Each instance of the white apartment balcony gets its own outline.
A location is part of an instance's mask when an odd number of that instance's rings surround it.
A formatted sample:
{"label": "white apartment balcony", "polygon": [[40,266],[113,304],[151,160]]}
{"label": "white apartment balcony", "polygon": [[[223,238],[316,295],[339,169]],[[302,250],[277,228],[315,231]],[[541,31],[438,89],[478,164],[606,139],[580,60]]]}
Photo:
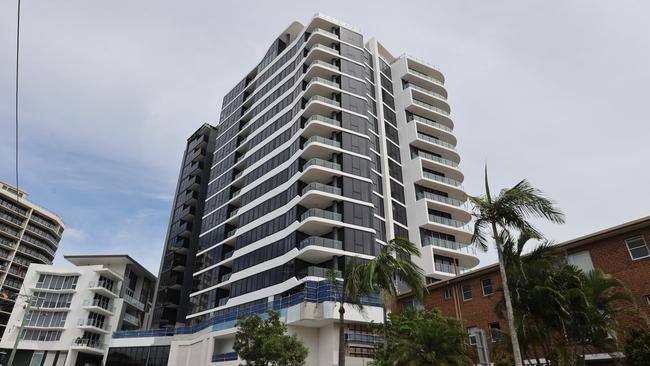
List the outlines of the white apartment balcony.
{"label": "white apartment balcony", "polygon": [[465,201],[449,197],[446,197],[425,191],[416,192],[416,199],[425,201],[428,208],[451,213],[461,221],[468,222],[471,220],[471,215],[467,201]]}
{"label": "white apartment balcony", "polygon": [[331,232],[334,227],[340,227],[343,218],[342,214],[318,208],[311,208],[303,213],[300,218],[301,223],[299,230],[311,236],[319,236]]}
{"label": "white apartment balcony", "polygon": [[114,316],[114,307],[112,304],[108,303],[98,300],[90,299],[86,299],[88,300],[84,300],[82,307],[83,309],[95,312],[103,315],[110,316]]}
{"label": "white apartment balcony", "polygon": [[93,319],[83,318],[78,319],[77,328],[81,329],[85,331],[90,331],[95,333],[106,334],[110,334],[111,330],[111,326],[108,323],[108,321],[100,322]]}
{"label": "white apartment balcony", "polygon": [[133,290],[126,288],[124,293],[122,297],[123,298],[125,303],[134,307],[139,310],[144,311],[145,307],[144,303],[136,299],[134,296]]}
{"label": "white apartment balcony", "polygon": [[[324,44],[314,43],[307,49],[309,50],[305,58],[304,63],[309,64],[315,60],[322,60],[328,62],[340,58],[340,51]],[[332,42],[326,42],[326,44],[330,44]]]}
{"label": "white apartment balcony", "polygon": [[113,298],[119,297],[117,287],[115,284],[111,284],[107,282],[103,281],[90,281],[88,287],[89,290],[99,293],[99,294]]}
{"label": "white apartment balcony", "polygon": [[315,158],[322,159],[326,160],[331,158],[333,154],[337,153],[342,152],[340,142],[329,138],[314,135],[308,138],[304,143],[302,152],[301,157],[306,160],[310,160]]}
{"label": "white apartment balcony", "polygon": [[330,95],[333,93],[337,93],[341,92],[340,84],[333,80],[320,77],[314,77],[310,79],[306,79],[308,83],[305,88],[303,96],[304,98],[309,99],[316,95],[324,96],[322,95]]}
{"label": "white apartment balcony", "polygon": [[300,204],[305,207],[325,209],[330,206],[336,201],[341,201],[342,197],[341,196],[342,192],[341,188],[317,182],[313,182],[306,185],[302,190]]}
{"label": "white apartment balcony", "polygon": [[333,177],[341,175],[341,170],[342,168],[340,164],[319,158],[314,158],[307,161],[303,166],[302,181],[326,183],[332,180]]}
{"label": "white apartment balcony", "polygon": [[341,130],[341,121],[339,121],[329,117],[318,115],[313,115],[309,117],[305,123],[303,132],[301,136],[308,138],[312,136],[326,136]]}
{"label": "white apartment balcony", "polygon": [[304,80],[310,80],[314,77],[319,77],[327,79],[331,79],[332,77],[340,75],[340,67],[332,62],[336,62],[338,58],[334,58],[329,61],[330,62],[316,59],[311,62],[308,67],[306,71],[304,76]]}
{"label": "white apartment balcony", "polygon": [[460,268],[472,268],[479,264],[480,260],[476,255],[476,248],[471,244],[466,244],[430,237],[423,237],[421,240],[424,253],[422,255],[429,255],[428,251],[431,251],[433,255],[437,254],[443,256],[450,257],[458,259]]}
{"label": "white apartment balcony", "polygon": [[410,89],[412,94],[415,98],[445,111],[448,113],[451,111],[445,95],[436,92],[412,83],[406,83],[404,86],[405,89]]}
{"label": "white apartment balcony", "polygon": [[412,115],[408,123],[412,123],[416,125],[417,131],[438,136],[443,140],[455,146],[457,143],[457,138],[452,134],[452,129],[447,126],[434,121],[416,115]]}
{"label": "white apartment balcony", "polygon": [[322,44],[339,43],[339,39],[340,37],[336,34],[328,30],[321,28],[313,28],[307,31],[311,33],[305,44],[305,48],[309,49],[315,44]]}
{"label": "white apartment balcony", "polygon": [[101,342],[88,339],[79,338],[75,340],[71,343],[70,349],[75,350],[82,351],[99,355],[103,355],[106,349],[106,344]]}
{"label": "white apartment balcony", "polygon": [[340,103],[337,101],[330,98],[318,95],[314,95],[309,98],[306,104],[304,109],[303,116],[310,117],[313,115],[321,115],[323,116],[332,115],[333,112],[337,112],[341,110]]}
{"label": "white apartment balcony", "polygon": [[453,129],[454,125],[449,112],[436,106],[414,97],[412,90],[408,90],[412,92],[406,94],[406,110],[415,114],[434,121]]}
{"label": "white apartment balcony", "polygon": [[428,132],[426,133],[418,131],[416,123],[410,123],[400,130],[400,131],[404,138],[411,146],[414,146],[421,150],[439,155],[442,159],[450,161],[452,162],[446,165],[457,167],[461,159],[461,158],[456,149],[455,145],[445,140],[445,136],[441,134],[435,133],[432,134]]}
{"label": "white apartment balcony", "polygon": [[[409,224],[413,227],[420,227],[432,231],[446,234],[454,236],[459,243],[471,243],[473,230],[469,224],[469,220],[463,220],[471,217],[468,211],[457,209],[450,209],[451,204],[443,209],[439,208],[432,208],[433,201],[428,199],[417,199],[410,209],[418,215],[409,216]],[[435,215],[429,213],[429,209],[435,209],[450,214],[452,218],[446,218]],[[413,218],[411,223],[411,216]]]}
{"label": "white apartment balcony", "polygon": [[417,70],[412,67],[408,67],[404,75],[402,75],[402,79],[407,82],[420,85],[436,93],[447,97],[447,92],[444,87],[444,83],[437,78]]}
{"label": "white apartment balcony", "polygon": [[404,174],[412,178],[413,182],[419,186],[442,191],[448,193],[451,198],[457,199],[463,201],[467,199],[467,195],[464,190],[462,183],[464,177],[460,171],[449,169],[436,169],[434,170],[446,175],[442,176],[423,170],[424,167],[431,168],[430,164],[426,163],[424,158],[417,157],[408,161],[403,161],[403,168]]}
{"label": "white apartment balcony", "polygon": [[452,179],[459,181],[464,180],[464,176],[458,167],[458,163],[452,160],[443,158],[422,150],[411,151],[411,161],[416,160],[420,160],[422,168],[439,172]]}

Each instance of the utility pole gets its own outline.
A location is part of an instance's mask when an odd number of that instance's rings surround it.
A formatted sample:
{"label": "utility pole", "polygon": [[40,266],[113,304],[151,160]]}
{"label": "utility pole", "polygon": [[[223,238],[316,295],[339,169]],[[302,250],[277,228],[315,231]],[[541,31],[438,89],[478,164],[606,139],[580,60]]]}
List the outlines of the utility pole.
{"label": "utility pole", "polygon": [[18,330],[11,354],[8,361],[7,366],[12,366],[20,339],[23,328],[24,329],[27,317],[27,313],[28,314],[31,308],[31,296],[27,295],[23,295],[26,299],[26,303],[24,306],[25,311],[22,317],[21,324]]}

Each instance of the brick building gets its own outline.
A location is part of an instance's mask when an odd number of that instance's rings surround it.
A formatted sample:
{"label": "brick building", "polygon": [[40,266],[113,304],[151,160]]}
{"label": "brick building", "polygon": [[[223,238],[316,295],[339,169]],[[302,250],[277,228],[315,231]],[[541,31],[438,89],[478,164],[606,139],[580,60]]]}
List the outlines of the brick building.
{"label": "brick building", "polygon": [[[627,315],[621,318],[626,326],[650,328],[650,215],[636,220],[557,244],[566,255],[569,262],[584,270],[597,268],[624,282],[632,293],[639,309],[639,315]],[[508,329],[505,319],[500,319],[495,310],[495,306],[502,298],[500,277],[498,265],[494,264],[474,271],[468,272],[450,280],[435,283],[428,286],[429,293],[426,298],[424,306],[427,310],[435,307],[439,309],[443,315],[462,319],[469,334],[482,331],[490,352],[494,341],[492,338],[490,328]],[[400,297],[401,306],[412,306],[413,298],[409,293]],[[591,355],[593,361],[608,359],[608,355]],[[470,343],[475,343],[475,337],[470,337]]]}

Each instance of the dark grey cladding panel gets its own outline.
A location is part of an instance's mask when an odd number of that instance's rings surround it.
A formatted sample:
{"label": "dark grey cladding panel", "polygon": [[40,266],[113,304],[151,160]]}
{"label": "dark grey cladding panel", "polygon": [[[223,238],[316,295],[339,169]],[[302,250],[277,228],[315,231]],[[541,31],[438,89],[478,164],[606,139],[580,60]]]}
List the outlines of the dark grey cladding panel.
{"label": "dark grey cladding panel", "polygon": [[378,244],[375,240],[375,235],[370,232],[362,231],[349,228],[345,228],[343,233],[344,237],[344,250],[357,253],[376,256],[379,252]]}
{"label": "dark grey cladding panel", "polygon": [[364,118],[353,114],[342,112],[342,127],[353,131],[362,133],[367,135],[368,125],[368,121]]}
{"label": "dark grey cladding panel", "polygon": [[349,177],[342,177],[343,185],[343,196],[348,197],[362,201],[371,202],[372,196],[372,183],[356,179]]}
{"label": "dark grey cladding panel", "polygon": [[357,48],[341,43],[340,48],[340,54],[343,56],[358,62],[363,63],[365,59],[365,57],[363,51]]}
{"label": "dark grey cladding panel", "polygon": [[366,83],[346,76],[341,76],[341,89],[356,94],[360,96],[364,96],[366,92]]}
{"label": "dark grey cladding panel", "polygon": [[341,70],[342,72],[359,78],[362,79],[365,77],[365,67],[361,65],[352,62],[344,59],[342,59],[341,62]]}
{"label": "dark grey cladding panel", "polygon": [[372,227],[373,207],[363,205],[351,202],[343,201],[343,219],[345,223],[346,223],[363,227]]}
{"label": "dark grey cladding panel", "polygon": [[360,34],[352,31],[341,26],[340,31],[340,40],[351,44],[359,47],[363,47],[363,36]]}
{"label": "dark grey cladding panel", "polygon": [[342,149],[350,151],[367,156],[369,155],[368,139],[360,136],[344,132],[341,137],[342,145]]}
{"label": "dark grey cladding panel", "polygon": [[364,177],[370,177],[370,160],[366,159],[356,156],[348,154],[343,154],[342,159],[342,171],[359,176]]}
{"label": "dark grey cladding panel", "polygon": [[341,98],[341,107],[348,110],[355,112],[364,116],[367,110],[366,99],[352,96],[348,94],[342,93]]}

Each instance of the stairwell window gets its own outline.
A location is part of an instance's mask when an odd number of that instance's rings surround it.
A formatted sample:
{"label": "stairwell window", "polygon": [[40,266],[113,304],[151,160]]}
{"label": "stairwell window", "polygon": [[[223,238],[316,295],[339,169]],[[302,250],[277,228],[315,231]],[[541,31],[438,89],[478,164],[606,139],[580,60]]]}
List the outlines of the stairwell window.
{"label": "stairwell window", "polygon": [[483,295],[486,296],[493,294],[493,290],[492,283],[490,278],[486,278],[481,280],[481,284]]}
{"label": "stairwell window", "polygon": [[446,287],[444,291],[444,299],[451,299],[452,297],[452,291],[451,287]]}
{"label": "stairwell window", "polygon": [[468,283],[461,285],[461,288],[463,296],[463,300],[466,301],[472,300],[472,291],[471,287],[469,283]]}
{"label": "stairwell window", "polygon": [[648,257],[650,257],[650,252],[648,248],[644,238],[641,236],[630,238],[625,240],[628,250],[632,260],[636,260]]}

